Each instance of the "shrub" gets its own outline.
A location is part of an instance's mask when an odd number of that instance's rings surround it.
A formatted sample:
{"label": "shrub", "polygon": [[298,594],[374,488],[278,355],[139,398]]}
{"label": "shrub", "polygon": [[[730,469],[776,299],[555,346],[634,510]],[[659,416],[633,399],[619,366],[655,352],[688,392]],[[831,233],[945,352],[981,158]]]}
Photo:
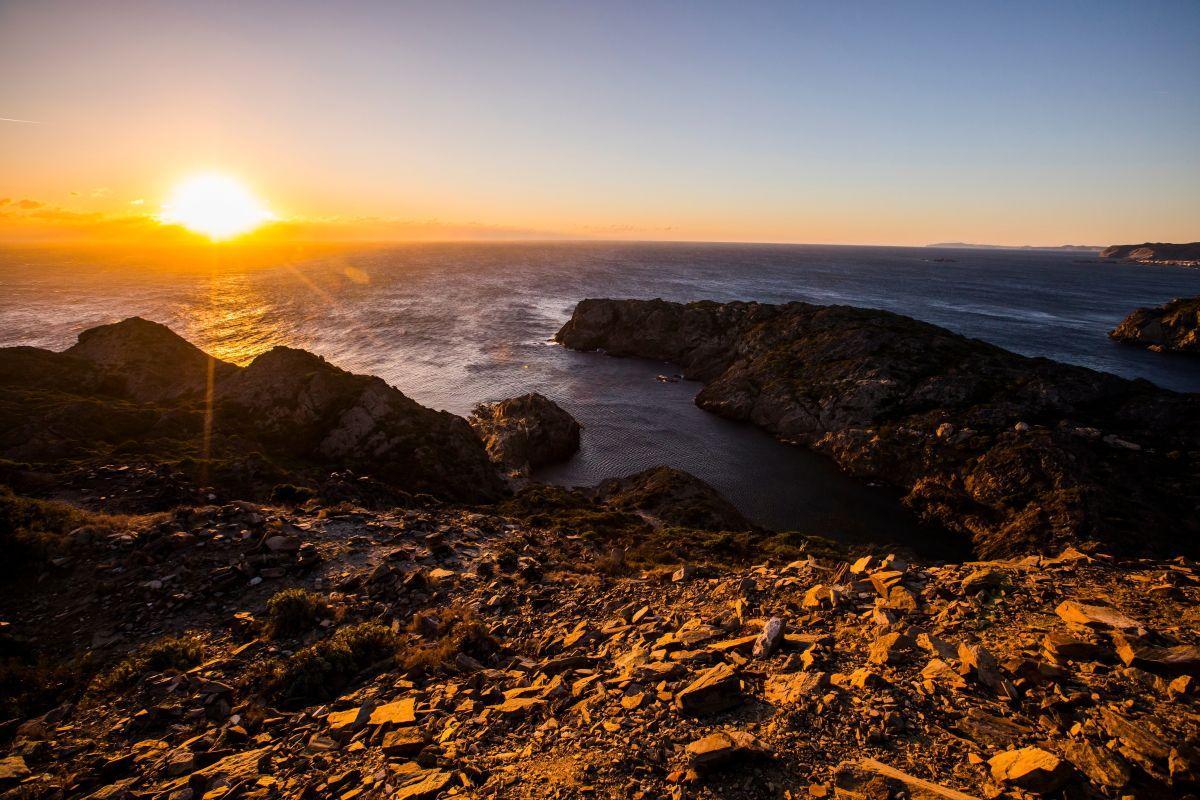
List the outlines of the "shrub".
{"label": "shrub", "polygon": [[[405,671],[426,672],[450,666],[459,652],[480,660],[488,657],[500,647],[471,607],[459,604],[446,609],[438,617],[433,641],[411,645],[404,648],[399,655],[399,660]],[[410,631],[417,632],[428,629],[428,624],[422,624],[415,616]]]}
{"label": "shrub", "polygon": [[0,485],[0,546],[5,555],[4,562],[0,567],[0,573],[13,573],[23,564],[48,560],[63,549],[67,534],[78,527],[91,526],[100,536],[129,526],[130,518],[89,512],[66,503],[18,496],[6,487]]}
{"label": "shrub", "polygon": [[398,639],[390,629],[377,623],[361,623],[338,629],[332,636],[300,650],[269,668],[264,680],[266,694],[277,701],[287,701],[303,699],[326,700],[335,697],[361,672],[394,655]]}
{"label": "shrub", "polygon": [[267,631],[272,638],[280,638],[297,636],[312,630],[321,620],[329,616],[330,610],[323,597],[310,591],[300,588],[294,588],[277,592],[267,603],[268,618]]}
{"label": "shrub", "polygon": [[202,641],[194,635],[162,637],[137,649],[105,674],[96,677],[90,689],[94,692],[103,692],[126,687],[138,681],[146,675],[171,669],[184,670],[199,664],[203,660],[204,649]]}
{"label": "shrub", "polygon": [[292,484],[279,484],[274,486],[270,498],[272,503],[280,505],[300,505],[315,497],[316,493],[313,489]]}

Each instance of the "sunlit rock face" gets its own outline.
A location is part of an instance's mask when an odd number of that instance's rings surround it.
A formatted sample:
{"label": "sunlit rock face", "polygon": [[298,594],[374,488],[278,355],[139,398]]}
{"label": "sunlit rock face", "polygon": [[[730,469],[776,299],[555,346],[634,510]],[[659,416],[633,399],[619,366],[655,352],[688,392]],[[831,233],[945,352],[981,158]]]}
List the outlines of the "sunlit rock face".
{"label": "sunlit rock face", "polygon": [[184,463],[215,483],[227,471],[243,490],[269,491],[271,480],[318,480],[331,470],[348,468],[404,491],[463,501],[479,501],[499,497],[506,491],[481,442],[463,418],[423,407],[378,378],[350,374],[305,351],[279,347],[261,355],[245,369],[213,359],[162,325],[137,318],[83,332],[77,344],[61,354],[34,348],[0,348],[0,402],[10,411],[0,418],[0,454],[8,458],[39,462],[80,458],[102,459],[116,451],[163,463]]}
{"label": "sunlit rock face", "polygon": [[1160,352],[1173,352],[1200,355],[1200,297],[1175,299],[1161,306],[1135,309],[1109,335],[1113,340],[1145,347]]}
{"label": "sunlit rock face", "polygon": [[926,519],[968,537],[977,552],[988,556],[1057,549],[1068,543],[1099,539],[1120,552],[1164,551],[1181,545],[1196,551],[1200,525],[1194,511],[1200,501],[1200,399],[1083,368],[1018,355],[897,314],[838,306],[695,303],[631,300],[585,300],[556,337],[568,347],[675,361],[688,377],[708,381],[695,400],[700,407],[726,417],[753,422],[786,440],[804,444],[833,458],[847,473],[898,487],[906,503]]}

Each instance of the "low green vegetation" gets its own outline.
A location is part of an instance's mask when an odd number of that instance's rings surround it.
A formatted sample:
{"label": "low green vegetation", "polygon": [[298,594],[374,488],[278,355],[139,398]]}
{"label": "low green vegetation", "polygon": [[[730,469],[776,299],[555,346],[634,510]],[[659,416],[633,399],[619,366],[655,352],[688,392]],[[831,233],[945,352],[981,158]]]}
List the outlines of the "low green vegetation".
{"label": "low green vegetation", "polygon": [[3,563],[0,567],[0,575],[6,576],[31,563],[43,562],[63,552],[69,544],[67,534],[82,528],[93,538],[128,528],[132,521],[130,517],[92,513],[66,503],[25,497],[14,494],[8,487],[0,486],[0,552],[4,553]]}
{"label": "low green vegetation", "polygon": [[473,609],[465,605],[454,605],[434,617],[414,618],[410,631],[421,635],[424,640],[416,640],[401,649],[398,659],[406,671],[422,673],[435,671],[451,666],[459,652],[477,660],[487,658],[499,648],[498,644],[478,617]]}
{"label": "low green vegetation", "polygon": [[267,634],[272,638],[285,638],[298,636],[309,632],[322,620],[330,617],[330,609],[323,597],[313,592],[300,588],[294,588],[281,591],[271,597],[267,604]]}
{"label": "low green vegetation", "polygon": [[265,666],[259,679],[265,695],[274,702],[286,703],[304,700],[321,701],[337,697],[356,676],[374,666],[382,666],[395,655],[398,638],[390,629],[377,623],[367,622],[340,628],[329,637],[302,649],[285,658]]}
{"label": "low green vegetation", "polygon": [[185,670],[200,663],[204,656],[203,642],[195,635],[164,636],[139,648],[109,670],[97,676],[93,681],[89,691],[93,694],[101,693],[130,686],[148,675],[172,669]]}

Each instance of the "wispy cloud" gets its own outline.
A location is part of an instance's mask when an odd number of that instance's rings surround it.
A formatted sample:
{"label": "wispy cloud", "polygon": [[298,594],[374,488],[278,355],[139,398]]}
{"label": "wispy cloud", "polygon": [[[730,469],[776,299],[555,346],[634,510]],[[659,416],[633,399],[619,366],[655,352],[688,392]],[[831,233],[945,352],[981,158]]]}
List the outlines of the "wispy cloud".
{"label": "wispy cloud", "polygon": [[22,119],[14,118],[10,118],[0,117],[0,122],[5,122],[25,124],[43,124],[39,121]]}

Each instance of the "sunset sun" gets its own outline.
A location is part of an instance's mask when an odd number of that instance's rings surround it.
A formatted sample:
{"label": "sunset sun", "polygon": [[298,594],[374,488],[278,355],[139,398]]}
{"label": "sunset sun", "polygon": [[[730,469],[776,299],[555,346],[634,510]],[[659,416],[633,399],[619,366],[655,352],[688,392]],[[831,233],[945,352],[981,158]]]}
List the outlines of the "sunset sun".
{"label": "sunset sun", "polygon": [[176,224],[206,236],[215,241],[225,240],[247,233],[276,218],[245,185],[233,177],[217,173],[207,173],[190,177],[175,186],[163,207],[158,219],[165,224]]}

